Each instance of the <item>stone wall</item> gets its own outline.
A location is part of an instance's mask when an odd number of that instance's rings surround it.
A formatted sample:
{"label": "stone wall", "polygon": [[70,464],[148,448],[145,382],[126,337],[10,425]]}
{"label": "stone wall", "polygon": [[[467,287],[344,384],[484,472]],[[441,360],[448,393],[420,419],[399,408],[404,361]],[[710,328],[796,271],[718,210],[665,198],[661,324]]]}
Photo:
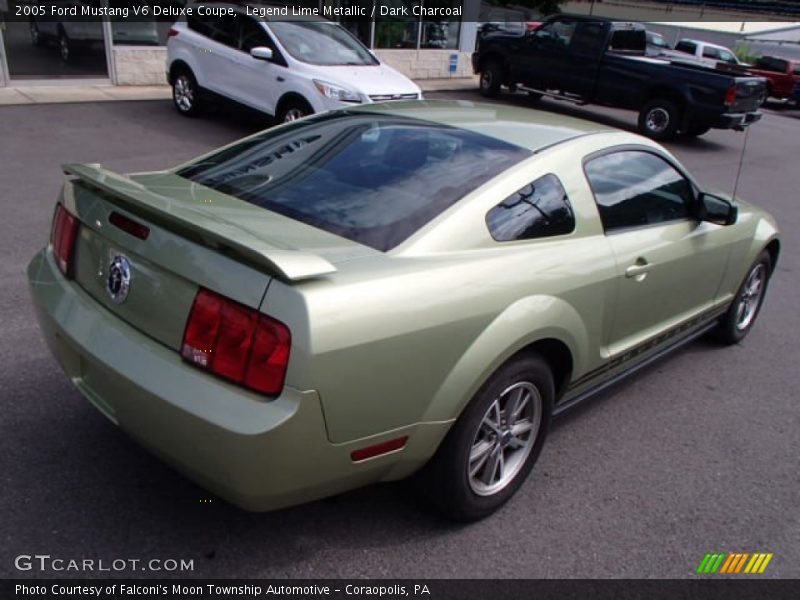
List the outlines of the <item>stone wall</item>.
{"label": "stone wall", "polygon": [[[434,79],[454,77],[472,77],[471,57],[470,53],[453,50],[437,50],[433,49],[419,50],[399,50],[379,49],[375,51],[381,60],[412,79]],[[454,54],[458,56],[457,69],[456,73],[451,74],[449,70],[450,56]]]}
{"label": "stone wall", "polygon": [[166,61],[167,53],[165,47],[114,46],[113,50],[116,70],[116,85],[153,85],[166,84]]}
{"label": "stone wall", "polygon": [[[376,50],[376,54],[386,63],[413,79],[434,79],[454,77],[468,77],[472,75],[469,53],[450,50],[425,49],[427,50]],[[113,50],[115,59],[117,85],[152,85],[165,84],[166,47],[115,46]],[[457,70],[454,75],[449,72],[450,55],[458,55]]]}

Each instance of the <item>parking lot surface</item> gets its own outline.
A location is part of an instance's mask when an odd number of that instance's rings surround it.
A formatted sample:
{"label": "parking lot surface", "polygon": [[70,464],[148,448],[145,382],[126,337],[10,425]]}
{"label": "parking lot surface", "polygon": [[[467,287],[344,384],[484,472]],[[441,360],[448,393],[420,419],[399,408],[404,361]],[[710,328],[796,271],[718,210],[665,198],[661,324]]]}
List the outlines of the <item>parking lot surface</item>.
{"label": "parking lot surface", "polygon": [[[2,467],[0,576],[92,576],[92,572],[16,571],[13,560],[20,554],[45,554],[66,559],[169,558],[194,560],[194,571],[173,575],[207,577],[691,577],[706,552],[772,552],[775,556],[763,577],[800,577],[800,401],[798,397],[800,265],[800,120],[772,111],[750,131],[738,193],[761,204],[776,216],[783,232],[783,252],[757,326],[741,346],[723,348],[703,339],[557,420],[532,476],[504,509],[482,522],[466,526],[443,522],[421,510],[402,484],[377,485],[331,499],[273,513],[249,514],[217,500],[148,454],[97,412],[67,381],[42,343],[27,293],[24,270],[30,257],[46,242],[63,162],[99,162],[123,172],[169,167],[260,128],[264,122],[223,111],[197,121],[179,118],[167,101],[2,107],[0,113],[0,428]],[[668,144],[703,184],[731,191],[745,134],[714,130],[702,138]],[[588,117],[631,130],[636,123],[633,112],[581,108],[542,100],[541,108]],[[476,93],[462,92],[435,96],[479,100]],[[520,96],[503,99],[534,108],[537,104]],[[127,576],[170,575],[174,573],[126,571]]]}

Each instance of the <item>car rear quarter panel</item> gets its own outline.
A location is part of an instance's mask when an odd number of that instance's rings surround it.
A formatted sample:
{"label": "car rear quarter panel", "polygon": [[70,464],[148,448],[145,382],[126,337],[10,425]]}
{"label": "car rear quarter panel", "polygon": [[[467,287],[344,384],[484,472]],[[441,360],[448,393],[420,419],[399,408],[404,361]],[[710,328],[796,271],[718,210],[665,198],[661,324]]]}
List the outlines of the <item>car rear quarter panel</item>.
{"label": "car rear quarter panel", "polygon": [[[291,325],[293,338],[292,355],[287,379],[294,387],[319,391],[331,442],[340,443],[419,423],[454,421],[475,392],[496,368],[516,352],[541,339],[558,339],[571,350],[575,376],[598,366],[606,358],[603,349],[607,307],[613,303],[614,261],[573,146],[528,161],[478,190],[424,228],[417,236],[391,253],[338,264],[339,272],[293,286],[274,279],[267,292],[262,310]],[[504,198],[540,176],[556,172],[565,187],[578,219],[576,230],[567,236],[501,244],[493,241],[485,225],[485,213]]]}

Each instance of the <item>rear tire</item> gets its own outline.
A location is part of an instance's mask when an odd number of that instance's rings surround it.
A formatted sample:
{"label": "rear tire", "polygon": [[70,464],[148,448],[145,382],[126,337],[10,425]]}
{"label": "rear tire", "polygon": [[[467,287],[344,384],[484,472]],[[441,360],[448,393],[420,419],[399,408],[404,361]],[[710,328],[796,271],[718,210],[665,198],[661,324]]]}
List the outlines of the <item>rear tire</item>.
{"label": "rear tire", "polygon": [[678,128],[680,112],[677,106],[673,101],[661,98],[657,98],[646,103],[640,110],[638,121],[638,126],[640,133],[652,139],[659,141],[665,141],[674,138]]}
{"label": "rear tire", "polygon": [[717,339],[726,344],[735,344],[743,340],[752,328],[759,314],[766,292],[772,268],[771,255],[766,250],[761,252],[749,270],[728,310],[715,331]]}
{"label": "rear tire", "polygon": [[555,392],[552,371],[539,355],[530,354],[514,358],[496,371],[476,394],[448,433],[431,462],[424,468],[420,478],[421,492],[438,512],[454,520],[469,521],[485,517],[497,510],[519,489],[535,463],[545,441]]}
{"label": "rear tire", "polygon": [[194,117],[199,115],[201,111],[200,93],[200,89],[192,72],[186,68],[182,68],[175,73],[172,83],[172,92],[173,104],[180,115],[187,117]]}
{"label": "rear tire", "polygon": [[503,71],[501,65],[495,61],[488,61],[483,67],[480,74],[479,91],[485,97],[493,98],[498,96],[500,92],[503,76]]}

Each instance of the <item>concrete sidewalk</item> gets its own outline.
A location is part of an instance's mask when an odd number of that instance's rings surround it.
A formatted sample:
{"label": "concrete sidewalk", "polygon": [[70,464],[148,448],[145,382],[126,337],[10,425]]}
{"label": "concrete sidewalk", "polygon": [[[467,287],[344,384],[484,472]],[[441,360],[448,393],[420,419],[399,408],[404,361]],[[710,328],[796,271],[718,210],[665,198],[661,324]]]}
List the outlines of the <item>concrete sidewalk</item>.
{"label": "concrete sidewalk", "polygon": [[[85,85],[75,84],[73,85],[35,85],[0,88],[0,105],[8,105],[116,101],[153,100],[169,99],[171,95],[170,86],[141,86]],[[478,84],[477,77],[419,80],[418,84],[425,92],[475,89]]]}

